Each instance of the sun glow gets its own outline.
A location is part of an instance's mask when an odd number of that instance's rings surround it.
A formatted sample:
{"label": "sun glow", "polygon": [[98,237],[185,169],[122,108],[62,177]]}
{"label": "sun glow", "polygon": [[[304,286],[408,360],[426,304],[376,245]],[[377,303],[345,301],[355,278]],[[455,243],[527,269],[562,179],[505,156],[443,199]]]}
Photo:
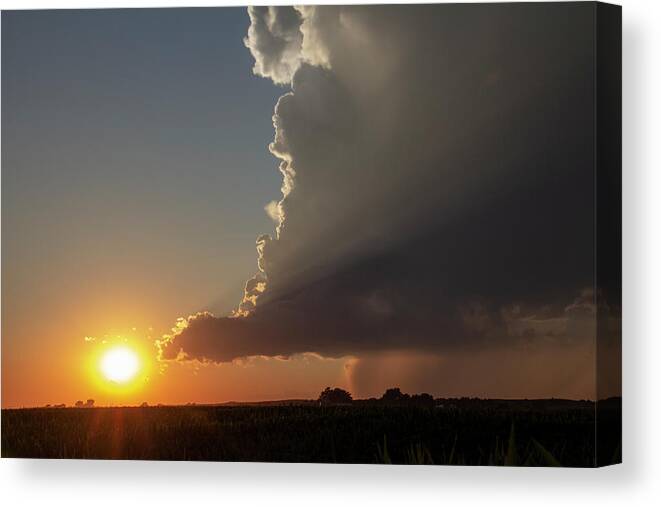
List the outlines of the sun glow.
{"label": "sun glow", "polygon": [[138,403],[142,401],[144,396],[148,395],[146,391],[155,369],[156,364],[155,360],[156,352],[152,340],[140,337],[116,335],[114,339],[108,338],[102,341],[88,341],[90,349],[83,363],[86,376],[89,380],[92,391],[85,393],[84,396],[91,396],[101,403]]}
{"label": "sun glow", "polygon": [[108,380],[119,384],[123,384],[129,382],[136,376],[140,369],[140,361],[138,355],[131,349],[125,346],[120,346],[111,349],[104,353],[100,362],[100,369],[104,377]]}

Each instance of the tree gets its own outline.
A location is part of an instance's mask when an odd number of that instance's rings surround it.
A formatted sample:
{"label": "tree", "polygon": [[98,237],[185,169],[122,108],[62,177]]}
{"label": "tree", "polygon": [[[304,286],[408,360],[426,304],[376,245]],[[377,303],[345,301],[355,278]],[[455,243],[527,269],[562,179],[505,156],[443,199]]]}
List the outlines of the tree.
{"label": "tree", "polygon": [[339,388],[334,388],[326,387],[321,393],[318,400],[321,404],[347,404],[352,402],[352,395],[347,391],[343,389]]}
{"label": "tree", "polygon": [[76,408],[80,408],[84,406],[84,404],[82,400],[78,400],[75,402],[75,406]]}
{"label": "tree", "polygon": [[86,404],[85,402],[85,407],[90,408],[94,406],[95,400],[91,399],[87,399]]}
{"label": "tree", "polygon": [[410,397],[408,394],[402,393],[400,387],[393,387],[395,388],[390,388],[386,390],[381,399],[382,401],[390,403],[401,403],[409,401]]}

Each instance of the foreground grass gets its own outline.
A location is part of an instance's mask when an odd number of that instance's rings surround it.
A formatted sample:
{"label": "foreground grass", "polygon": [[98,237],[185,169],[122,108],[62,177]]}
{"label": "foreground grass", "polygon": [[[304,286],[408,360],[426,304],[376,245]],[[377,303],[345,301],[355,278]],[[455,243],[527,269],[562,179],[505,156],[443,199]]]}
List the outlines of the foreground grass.
{"label": "foreground grass", "polygon": [[196,406],[186,407],[23,409],[2,411],[2,457],[235,461],[367,463],[561,466],[594,466],[594,411],[590,408],[543,410],[513,410],[483,406],[447,410],[434,407],[348,406]]}

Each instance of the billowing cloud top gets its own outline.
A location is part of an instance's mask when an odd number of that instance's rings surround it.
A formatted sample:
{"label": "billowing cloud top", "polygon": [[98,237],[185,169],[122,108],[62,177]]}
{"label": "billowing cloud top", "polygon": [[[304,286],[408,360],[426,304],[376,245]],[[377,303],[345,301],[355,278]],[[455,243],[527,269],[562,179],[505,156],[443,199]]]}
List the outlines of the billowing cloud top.
{"label": "billowing cloud top", "polygon": [[562,4],[272,7],[248,8],[251,24],[245,42],[255,60],[254,73],[292,88],[278,100],[273,118],[276,136],[269,149],[279,160],[283,180],[281,200],[267,204],[267,213],[277,221],[276,233],[258,238],[258,273],[246,283],[245,296],[233,316],[218,318],[205,313],[190,317],[160,342],[163,356],[223,362],[250,355],[286,356],[304,351],[336,356],[386,350],[450,351],[546,341],[569,343],[594,337],[593,293],[581,291],[593,285],[593,250],[592,95],[593,77],[590,9]]}
{"label": "billowing cloud top", "polygon": [[301,62],[302,40],[301,25],[302,19],[299,11],[292,7],[249,7],[248,12],[251,22],[248,32],[248,36],[244,39],[245,45],[249,48],[255,59],[254,71],[257,75],[269,78],[279,84],[288,84]]}

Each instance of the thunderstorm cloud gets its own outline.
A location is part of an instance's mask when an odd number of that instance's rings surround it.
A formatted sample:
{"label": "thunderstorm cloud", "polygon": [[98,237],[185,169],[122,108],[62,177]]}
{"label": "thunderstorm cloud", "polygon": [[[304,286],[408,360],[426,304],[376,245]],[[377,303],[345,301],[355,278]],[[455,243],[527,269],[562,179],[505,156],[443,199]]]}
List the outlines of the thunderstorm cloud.
{"label": "thunderstorm cloud", "polygon": [[[593,76],[590,11],[569,17],[561,5],[449,5],[439,6],[378,6],[249,7],[250,26],[244,42],[255,60],[254,73],[286,87],[273,112],[274,139],[269,148],[278,161],[283,180],[280,197],[264,207],[275,223],[275,232],[257,238],[257,273],[245,284],[245,295],[233,314],[222,318],[204,312],[187,318],[159,342],[162,358],[222,362],[255,355],[286,357],[307,351],[331,357],[356,356],[351,373],[356,382],[367,382],[376,365],[387,366],[391,353],[404,353],[409,365],[421,358],[427,378],[446,382],[456,368],[503,369],[534,372],[543,355],[555,365],[536,369],[572,384],[567,392],[588,392],[589,379],[571,374],[580,367],[589,372],[595,358],[587,351],[596,331],[594,281],[592,108]],[[458,357],[453,370],[447,357]]]}

